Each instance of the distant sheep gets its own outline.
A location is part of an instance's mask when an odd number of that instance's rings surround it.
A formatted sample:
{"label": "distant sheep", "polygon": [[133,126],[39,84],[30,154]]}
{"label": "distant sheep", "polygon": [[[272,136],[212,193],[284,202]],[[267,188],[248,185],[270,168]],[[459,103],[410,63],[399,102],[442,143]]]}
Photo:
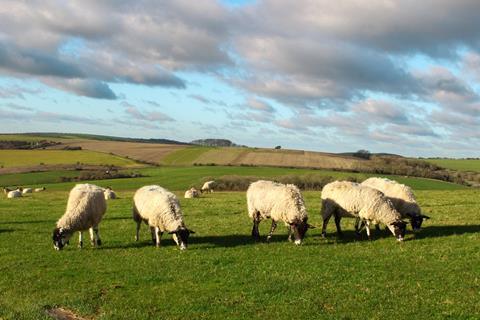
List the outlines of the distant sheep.
{"label": "distant sheep", "polygon": [[23,188],[22,193],[23,194],[28,194],[33,192],[32,188]]}
{"label": "distant sheep", "polygon": [[182,250],[186,249],[189,235],[195,232],[186,228],[179,202],[175,195],[162,187],[155,185],[145,186],[137,190],[134,196],[133,219],[137,223],[135,240],[139,241],[139,230],[142,221],[150,226],[152,237],[152,242],[159,248],[161,237],[165,231],[172,234],[174,240],[180,248]]}
{"label": "distant sheep", "polygon": [[7,195],[10,191],[14,191],[16,189],[11,189],[6,187],[2,187],[2,189],[5,195]]}
{"label": "distant sheep", "polygon": [[46,188],[44,187],[40,187],[42,188],[36,188],[35,187],[34,192],[41,192],[46,190]]}
{"label": "distant sheep", "polygon": [[397,239],[397,240],[402,241],[404,237],[406,224],[401,219],[400,213],[396,211],[390,200],[384,196],[382,192],[360,184],[346,181],[336,181],[326,185],[322,190],[321,196],[322,200],[322,212],[323,222],[322,235],[326,236],[326,229],[328,222],[332,215],[334,216],[338,234],[342,234],[340,226],[341,217],[348,217],[359,218],[366,221],[367,236],[370,238],[370,231],[369,227],[370,223],[380,223],[385,224]]}
{"label": "distant sheep", "polygon": [[105,200],[116,199],[117,197],[115,192],[109,187],[108,187],[104,189],[104,196]]}
{"label": "distant sheep", "polygon": [[184,198],[195,198],[199,197],[199,191],[197,189],[193,188],[192,188],[188,190],[187,190],[184,195]]}
{"label": "distant sheep", "polygon": [[295,238],[295,244],[300,245],[308,229],[313,227],[308,224],[308,215],[305,207],[304,200],[299,190],[295,185],[291,184],[286,185],[270,181],[260,180],[251,184],[247,191],[248,216],[253,220],[252,236],[256,239],[260,237],[258,229],[259,223],[264,219],[270,218],[272,222],[269,234],[266,241],[270,241],[273,233],[277,226],[277,222],[281,221],[285,223],[289,229],[288,238],[291,242],[292,232]]}
{"label": "distant sheep", "polygon": [[371,177],[360,184],[380,191],[391,200],[395,208],[401,215],[403,219],[409,218],[411,223],[412,229],[416,231],[420,230],[422,223],[424,219],[429,219],[429,217],[421,214],[421,210],[418,204],[411,188],[405,185],[389,179],[383,178]]}
{"label": "distant sheep", "polygon": [[7,198],[17,198],[22,197],[22,189],[20,188],[15,189],[17,190],[9,191],[7,194]]}
{"label": "distant sheep", "polygon": [[70,192],[66,210],[64,215],[59,219],[53,232],[54,249],[60,250],[66,245],[73,234],[79,230],[79,248],[83,246],[82,232],[89,229],[91,242],[93,246],[101,246],[101,241],[98,230],[98,226],[102,219],[106,211],[107,207],[103,192],[104,188],[89,184],[77,184]]}
{"label": "distant sheep", "polygon": [[201,189],[202,194],[204,192],[208,193],[213,192],[215,187],[216,187],[216,182],[214,181],[208,181],[204,183]]}

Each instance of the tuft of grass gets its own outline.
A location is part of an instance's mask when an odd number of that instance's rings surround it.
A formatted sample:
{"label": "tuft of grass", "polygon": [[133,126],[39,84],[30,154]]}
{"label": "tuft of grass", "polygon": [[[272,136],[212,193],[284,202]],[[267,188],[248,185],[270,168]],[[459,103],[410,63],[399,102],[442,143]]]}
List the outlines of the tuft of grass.
{"label": "tuft of grass", "polygon": [[[187,226],[196,231],[186,252],[179,251],[169,235],[164,236],[161,248],[152,247],[146,225],[142,225],[140,242],[133,242],[135,225],[131,218],[131,199],[135,190],[127,188],[117,192],[120,199],[108,202],[108,212],[99,227],[104,246],[95,250],[87,244],[82,250],[76,248],[76,237],[72,238],[66,249],[60,252],[54,251],[51,242],[51,232],[57,219],[63,214],[69,189],[64,185],[56,191],[48,191],[16,199],[0,199],[0,319],[48,319],[44,310],[53,307],[63,308],[85,318],[106,319],[344,319],[422,318],[433,319],[475,319],[480,317],[478,294],[480,288],[478,263],[480,259],[479,190],[415,191],[424,212],[431,217],[420,234],[408,233],[405,243],[398,243],[386,232],[374,233],[374,241],[354,238],[352,218],[342,220],[346,237],[336,238],[333,221],[329,226],[327,240],[320,237],[320,229],[309,230],[303,246],[297,247],[287,241],[287,229],[280,224],[270,244],[253,242],[250,237],[251,223],[246,214],[245,192],[221,192],[205,195],[198,199],[180,199]],[[311,223],[320,226],[320,191],[304,192]],[[260,231],[264,239],[269,227],[268,221],[260,224]],[[170,185],[177,183],[165,177],[158,183]]]}

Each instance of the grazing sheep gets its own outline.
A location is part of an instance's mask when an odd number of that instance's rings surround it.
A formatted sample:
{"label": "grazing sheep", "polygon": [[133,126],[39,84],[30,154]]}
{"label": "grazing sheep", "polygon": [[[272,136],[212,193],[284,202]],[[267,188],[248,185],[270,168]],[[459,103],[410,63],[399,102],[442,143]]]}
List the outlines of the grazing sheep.
{"label": "grazing sheep", "polygon": [[16,190],[9,191],[7,194],[7,198],[15,198],[22,197],[22,190],[21,188],[17,188]]}
{"label": "grazing sheep", "polygon": [[216,186],[216,182],[214,181],[208,181],[204,183],[201,189],[202,194],[204,192],[209,193],[215,191],[212,189]]}
{"label": "grazing sheep", "polygon": [[162,187],[155,185],[150,186],[145,186],[137,190],[134,196],[133,215],[133,220],[137,223],[135,240],[139,241],[139,234],[140,226],[142,221],[149,225],[151,231],[153,243],[159,248],[160,242],[163,231],[173,235],[173,239],[182,250],[186,249],[189,235],[196,232],[188,229],[185,225],[179,202],[175,195]]}
{"label": "grazing sheep", "polygon": [[4,194],[6,194],[6,195],[10,192],[15,190],[13,189],[11,189],[6,187],[2,187]]}
{"label": "grazing sheep", "polygon": [[342,217],[352,217],[362,219],[366,221],[366,229],[368,237],[370,238],[370,231],[369,227],[370,223],[380,223],[385,224],[397,239],[398,241],[402,241],[404,237],[406,224],[401,219],[400,213],[396,211],[390,200],[384,196],[382,192],[360,184],[346,181],[335,181],[323,187],[321,196],[322,200],[322,212],[323,222],[322,235],[326,237],[326,227],[331,216],[334,215],[338,234],[341,235],[340,221]]}
{"label": "grazing sheep", "polygon": [[40,187],[42,188],[36,188],[35,187],[34,192],[41,192],[46,190],[46,188],[44,187]]}
{"label": "grazing sheep", "polygon": [[199,191],[196,189],[192,187],[192,188],[186,191],[184,197],[185,198],[195,198],[199,197]]}
{"label": "grazing sheep", "polygon": [[287,226],[289,230],[288,238],[291,242],[292,232],[295,238],[295,244],[300,245],[308,229],[313,227],[307,223],[308,217],[303,198],[299,190],[295,185],[291,184],[286,185],[270,181],[260,180],[251,184],[247,191],[248,216],[253,220],[252,236],[258,240],[260,236],[258,229],[259,223],[264,219],[271,218],[272,224],[267,239],[267,243],[271,238],[273,233],[276,228],[278,221],[283,221]]}
{"label": "grazing sheep", "polygon": [[[411,188],[405,185],[389,179],[383,178],[371,177],[360,184],[381,191],[386,197],[390,199],[396,209],[401,215],[403,219],[409,218],[414,232],[420,230],[422,223],[424,219],[429,219],[429,217],[421,214],[421,210],[418,204]],[[358,220],[357,222],[357,229],[358,227]]]}
{"label": "grazing sheep", "polygon": [[104,196],[105,200],[115,199],[117,198],[116,193],[110,188],[112,187],[108,187],[104,189]]}
{"label": "grazing sheep", "polygon": [[91,242],[93,246],[101,246],[101,241],[98,230],[98,226],[102,219],[106,211],[107,207],[103,192],[104,188],[89,184],[77,184],[70,192],[65,213],[57,222],[56,227],[53,232],[54,249],[61,250],[67,244],[74,232],[79,231],[79,247],[81,248],[83,245],[82,231],[89,229]]}
{"label": "grazing sheep", "polygon": [[25,194],[31,193],[33,192],[32,188],[23,188],[22,193]]}

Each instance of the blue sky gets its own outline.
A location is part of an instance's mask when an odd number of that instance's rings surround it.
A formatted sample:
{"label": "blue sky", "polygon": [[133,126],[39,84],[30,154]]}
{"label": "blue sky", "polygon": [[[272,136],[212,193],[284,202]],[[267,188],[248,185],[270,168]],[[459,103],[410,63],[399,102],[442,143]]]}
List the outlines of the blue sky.
{"label": "blue sky", "polygon": [[356,1],[198,1],[174,0],[158,2],[154,1],[3,1],[0,10],[0,132],[75,132],[149,138],[165,138],[186,141],[202,138],[227,138],[237,143],[260,147],[281,145],[285,148],[338,152],[367,149],[373,152],[392,152],[415,156],[480,157],[480,19],[476,19],[480,8],[478,1]]}

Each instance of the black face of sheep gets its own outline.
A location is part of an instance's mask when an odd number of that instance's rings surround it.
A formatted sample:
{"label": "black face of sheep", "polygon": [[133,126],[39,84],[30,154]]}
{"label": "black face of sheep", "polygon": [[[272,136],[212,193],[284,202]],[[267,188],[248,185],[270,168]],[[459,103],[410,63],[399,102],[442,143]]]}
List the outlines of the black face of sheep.
{"label": "black face of sheep", "polygon": [[64,230],[60,228],[55,228],[53,232],[53,237],[52,237],[55,250],[61,250],[68,242],[68,236],[65,230]]}
{"label": "black face of sheep", "polygon": [[195,232],[186,228],[181,228],[176,231],[172,232],[169,233],[174,235],[172,236],[179,247],[181,251],[187,249],[188,243],[188,239],[190,234],[194,234]]}
{"label": "black face of sheep", "polygon": [[308,218],[307,218],[302,221],[302,222],[294,224],[291,225],[295,238],[295,243],[296,245],[300,245],[303,240],[308,229],[311,229],[316,228],[308,223]]}
{"label": "black face of sheep", "polygon": [[397,240],[399,241],[403,241],[404,239],[406,228],[406,223],[402,221],[396,221],[391,224],[393,226],[394,230],[394,234]]}
{"label": "black face of sheep", "polygon": [[416,232],[420,230],[422,224],[424,219],[430,219],[430,217],[423,215],[415,215],[417,216],[412,216],[410,220],[413,231]]}

